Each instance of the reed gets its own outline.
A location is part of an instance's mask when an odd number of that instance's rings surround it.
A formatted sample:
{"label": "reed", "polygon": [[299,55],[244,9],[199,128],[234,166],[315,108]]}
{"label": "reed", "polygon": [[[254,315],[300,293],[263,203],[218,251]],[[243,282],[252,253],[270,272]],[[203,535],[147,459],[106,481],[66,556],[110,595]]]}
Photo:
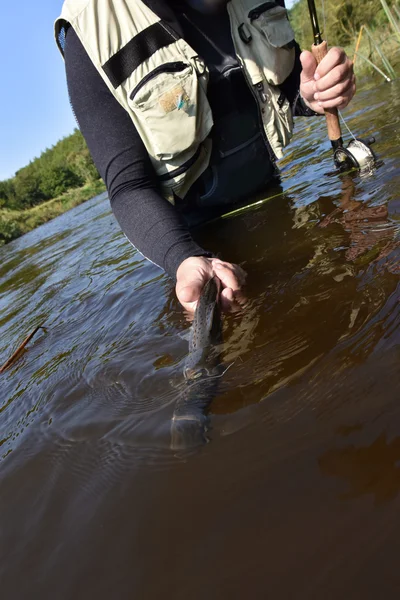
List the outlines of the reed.
{"label": "reed", "polygon": [[400,41],[400,27],[398,23],[394,17],[386,1],[387,0],[380,0],[381,4],[390,23],[399,41]]}
{"label": "reed", "polygon": [[385,54],[380,47],[375,41],[367,25],[364,25],[364,29],[368,37],[370,42],[380,57],[382,62],[386,69],[388,74],[392,79],[396,78],[396,74],[392,66],[387,58]]}
{"label": "reed", "polygon": [[400,11],[398,7],[394,4],[393,7],[393,9],[395,13],[398,20],[400,21]]}
{"label": "reed", "polygon": [[387,82],[391,82],[391,79],[376,65],[369,59],[357,51],[356,53],[355,51],[355,55],[359,57],[365,61],[377,71]]}
{"label": "reed", "polygon": [[16,351],[12,355],[3,365],[0,369],[0,373],[2,373],[16,362],[21,356],[25,350],[26,346],[32,339],[39,330],[42,329],[45,331],[44,325],[40,325],[35,328],[25,339],[18,347]]}

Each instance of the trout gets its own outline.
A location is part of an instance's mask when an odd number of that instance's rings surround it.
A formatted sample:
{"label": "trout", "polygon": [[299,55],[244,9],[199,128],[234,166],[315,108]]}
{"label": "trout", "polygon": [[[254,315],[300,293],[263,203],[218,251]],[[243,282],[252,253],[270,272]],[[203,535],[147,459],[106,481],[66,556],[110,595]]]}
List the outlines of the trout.
{"label": "trout", "polygon": [[209,421],[207,414],[208,409],[218,389],[219,379],[224,371],[221,367],[219,346],[222,342],[222,323],[220,305],[221,282],[218,277],[214,276],[205,284],[197,304],[191,329],[189,341],[189,352],[185,363],[183,372],[186,384],[183,392],[177,401],[171,424],[171,449],[177,449],[192,448],[207,442],[206,433]]}

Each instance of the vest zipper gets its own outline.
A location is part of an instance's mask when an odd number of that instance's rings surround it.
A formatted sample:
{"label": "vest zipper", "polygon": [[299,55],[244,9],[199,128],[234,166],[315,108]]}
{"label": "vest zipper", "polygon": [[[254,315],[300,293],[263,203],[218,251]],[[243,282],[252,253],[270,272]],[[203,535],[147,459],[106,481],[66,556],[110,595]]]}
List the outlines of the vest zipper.
{"label": "vest zipper", "polygon": [[181,61],[177,61],[164,64],[157,67],[146,75],[136,86],[133,90],[130,95],[130,99],[133,100],[135,96],[142,87],[149,81],[161,73],[169,73],[180,72],[189,67],[189,65]]}
{"label": "vest zipper", "polygon": [[238,62],[243,72],[243,76],[244,76],[252,93],[256,103],[261,132],[271,160],[271,161],[276,169],[276,156],[269,141],[265,131],[261,111],[258,100],[259,97],[262,103],[266,103],[268,98],[264,90],[264,86],[263,81],[253,85],[248,81],[246,73],[238,57]]}
{"label": "vest zipper", "polygon": [[200,144],[194,155],[187,161],[182,165],[176,169],[173,170],[158,177],[159,181],[164,182],[172,179],[182,174],[190,168],[197,160],[201,152],[202,148],[202,144]]}
{"label": "vest zipper", "polygon": [[255,84],[254,88],[255,86],[258,95],[262,103],[266,103],[267,99],[267,96],[264,91],[264,85],[262,82],[258,82],[260,83]]}

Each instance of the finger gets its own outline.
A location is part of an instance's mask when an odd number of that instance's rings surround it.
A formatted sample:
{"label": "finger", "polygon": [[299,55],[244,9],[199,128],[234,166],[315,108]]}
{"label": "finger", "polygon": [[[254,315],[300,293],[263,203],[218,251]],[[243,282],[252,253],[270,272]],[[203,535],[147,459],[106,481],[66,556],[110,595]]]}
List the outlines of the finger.
{"label": "finger", "polygon": [[230,288],[224,288],[221,293],[221,299],[230,303],[234,302],[235,298],[233,290]]}
{"label": "finger", "polygon": [[355,79],[356,78],[352,77],[348,80],[337,84],[325,91],[319,91],[314,94],[314,100],[322,102],[335,99],[341,96],[347,96],[355,86]]}
{"label": "finger", "polygon": [[316,70],[316,79],[321,79],[325,76],[337,66],[345,64],[349,60],[343,49],[336,47],[332,47],[328,52],[319,64]]}
{"label": "finger", "polygon": [[314,75],[317,67],[317,63],[314,57],[311,52],[307,51],[303,51],[300,56],[300,60],[302,65],[301,78],[301,83],[304,84],[310,81],[314,81]]}
{"label": "finger", "polygon": [[224,288],[230,288],[234,291],[239,290],[243,284],[245,280],[245,272],[237,265],[230,265],[225,264],[220,261],[213,261],[213,267],[216,274],[222,282]]}
{"label": "finger", "polygon": [[239,265],[232,263],[225,262],[220,259],[211,259],[212,265],[214,269],[218,264],[218,268],[224,267],[234,273],[241,283],[244,284],[247,278],[247,274],[243,268]]}
{"label": "finger", "polygon": [[325,110],[331,108],[336,108],[340,110],[345,108],[349,103],[351,98],[338,97],[338,98],[331,100],[319,103],[320,108],[322,108]]}
{"label": "finger", "polygon": [[245,296],[240,292],[234,292],[230,288],[225,288],[222,292],[220,298],[221,303],[221,307],[224,312],[237,312],[243,309],[246,304],[247,300]]}
{"label": "finger", "polygon": [[217,266],[219,267],[223,267],[231,271],[234,271],[237,266],[233,263],[230,263],[222,260],[218,258],[215,258],[211,259],[211,262],[213,269]]}
{"label": "finger", "polygon": [[220,299],[221,307],[224,312],[234,312],[239,306],[236,301],[235,296],[232,289],[226,287],[221,293]]}
{"label": "finger", "polygon": [[316,82],[315,91],[318,92],[322,92],[327,90],[339,84],[349,81],[353,78],[353,71],[352,66],[348,65],[341,65],[334,68],[331,72],[321,79]]}
{"label": "finger", "polygon": [[318,101],[319,107],[320,105],[323,109],[332,108],[336,108],[341,109],[347,106],[354,95],[355,91],[355,85],[353,85],[347,93],[343,95],[338,96],[330,100]]}

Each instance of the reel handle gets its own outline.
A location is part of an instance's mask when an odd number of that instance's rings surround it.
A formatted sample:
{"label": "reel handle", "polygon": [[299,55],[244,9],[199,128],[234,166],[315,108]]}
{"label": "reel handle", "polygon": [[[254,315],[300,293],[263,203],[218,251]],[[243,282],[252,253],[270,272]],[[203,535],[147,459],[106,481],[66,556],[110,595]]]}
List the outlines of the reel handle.
{"label": "reel handle", "polygon": [[[341,130],[339,121],[338,112],[336,108],[328,108],[324,110],[327,124],[328,136],[334,147],[338,147],[343,145],[342,138]],[[311,48],[311,51],[317,62],[318,65],[326,55],[328,51],[327,43],[324,39],[319,45],[313,44]]]}

